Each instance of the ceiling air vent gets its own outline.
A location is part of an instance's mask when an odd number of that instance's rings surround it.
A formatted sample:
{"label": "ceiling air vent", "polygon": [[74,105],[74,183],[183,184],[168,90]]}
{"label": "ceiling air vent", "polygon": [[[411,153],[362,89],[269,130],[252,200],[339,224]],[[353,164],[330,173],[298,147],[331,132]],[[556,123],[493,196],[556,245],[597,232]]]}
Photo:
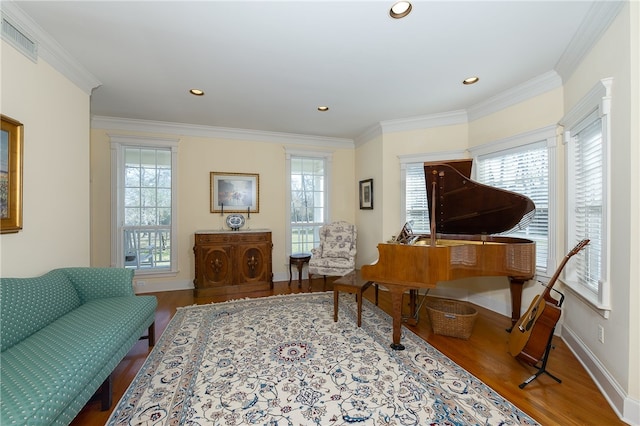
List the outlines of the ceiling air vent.
{"label": "ceiling air vent", "polygon": [[23,31],[16,25],[8,19],[6,15],[2,14],[1,26],[1,33],[2,39],[14,46],[18,50],[34,62],[37,62],[38,52],[38,47],[37,42]]}

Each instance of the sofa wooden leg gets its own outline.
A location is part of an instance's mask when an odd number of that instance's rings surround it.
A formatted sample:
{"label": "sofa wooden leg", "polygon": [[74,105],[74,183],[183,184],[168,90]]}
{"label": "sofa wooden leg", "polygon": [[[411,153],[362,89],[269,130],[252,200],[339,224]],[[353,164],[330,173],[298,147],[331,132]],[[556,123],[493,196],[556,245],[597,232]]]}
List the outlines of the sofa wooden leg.
{"label": "sofa wooden leg", "polygon": [[153,347],[155,344],[155,322],[149,326],[148,330],[148,334],[146,336],[142,336],[138,339],[140,340],[148,340],[148,343],[149,347]]}
{"label": "sofa wooden leg", "polygon": [[149,326],[148,332],[149,346],[150,347],[151,347],[155,345],[155,322]]}
{"label": "sofa wooden leg", "polygon": [[100,392],[101,408],[102,411],[107,411],[111,408],[112,402],[112,375],[110,374],[101,386],[99,392]]}

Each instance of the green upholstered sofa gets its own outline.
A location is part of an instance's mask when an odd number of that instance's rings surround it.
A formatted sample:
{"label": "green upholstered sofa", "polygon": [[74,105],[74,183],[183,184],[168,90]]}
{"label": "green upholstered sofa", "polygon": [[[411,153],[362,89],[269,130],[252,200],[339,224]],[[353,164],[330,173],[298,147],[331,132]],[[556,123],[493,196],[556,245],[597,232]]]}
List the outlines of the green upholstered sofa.
{"label": "green upholstered sofa", "polygon": [[121,268],[60,268],[35,278],[0,278],[0,328],[1,338],[0,371],[0,425],[17,424],[69,424],[101,386],[108,394],[107,400],[103,396],[103,407],[110,405],[110,376],[113,370],[141,337],[148,337],[150,346],[155,343],[153,330],[157,303],[155,296],[136,296],[133,291],[133,270]]}

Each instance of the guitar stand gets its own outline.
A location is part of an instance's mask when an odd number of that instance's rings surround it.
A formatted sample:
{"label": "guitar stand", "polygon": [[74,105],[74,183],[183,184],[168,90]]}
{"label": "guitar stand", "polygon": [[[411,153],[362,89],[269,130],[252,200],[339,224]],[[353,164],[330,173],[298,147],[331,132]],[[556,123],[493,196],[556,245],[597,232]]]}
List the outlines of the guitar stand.
{"label": "guitar stand", "polygon": [[546,374],[555,380],[556,382],[561,383],[561,379],[560,379],[547,371],[546,368],[547,363],[550,352],[554,347],[552,341],[554,334],[555,326],[550,334],[550,335],[544,355],[542,360],[542,364],[536,373],[519,385],[520,390],[525,388],[524,387],[536,379],[542,374]]}

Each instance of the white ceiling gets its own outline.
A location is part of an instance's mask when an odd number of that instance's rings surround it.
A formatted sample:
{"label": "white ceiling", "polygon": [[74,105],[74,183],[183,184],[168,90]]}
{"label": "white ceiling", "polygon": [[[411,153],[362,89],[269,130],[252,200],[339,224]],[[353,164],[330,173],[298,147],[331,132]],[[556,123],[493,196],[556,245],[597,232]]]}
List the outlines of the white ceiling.
{"label": "white ceiling", "polygon": [[[602,31],[600,2],[588,1],[414,1],[412,14],[401,20],[391,19],[387,13],[392,1],[29,1],[13,2],[101,84],[91,94],[91,115],[252,130],[354,139],[381,122],[465,110],[551,71],[562,72],[596,32]],[[476,85],[463,86],[462,79],[476,74],[481,79]],[[207,93],[197,98],[187,91],[198,87]],[[328,112],[316,111],[321,104],[331,107]]]}

